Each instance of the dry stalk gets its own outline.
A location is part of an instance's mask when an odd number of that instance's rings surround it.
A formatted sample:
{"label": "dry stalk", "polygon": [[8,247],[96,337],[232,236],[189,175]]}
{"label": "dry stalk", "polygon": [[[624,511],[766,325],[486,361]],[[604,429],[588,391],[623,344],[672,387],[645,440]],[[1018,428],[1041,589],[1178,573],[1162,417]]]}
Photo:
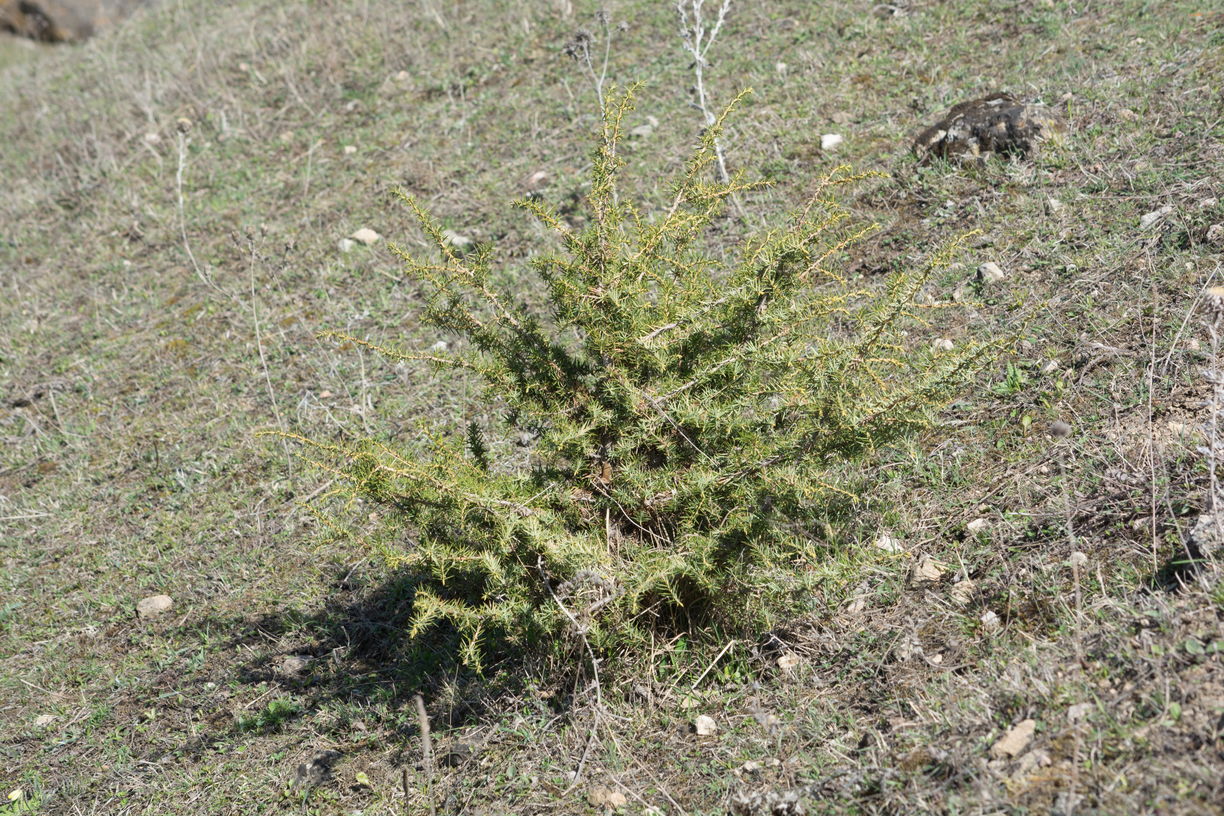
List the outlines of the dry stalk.
{"label": "dry stalk", "polygon": [[[721,0],[716,17],[711,28],[702,14],[705,0],[677,0],[676,7],[679,19],[682,47],[691,56],[695,79],[694,91],[695,97],[694,105],[701,113],[706,127],[712,127],[717,119],[710,106],[704,80],[705,70],[709,64],[706,56],[722,28],[732,0]],[[729,183],[730,179],[721,138],[716,138],[713,143],[718,171],[723,183]],[[743,209],[737,195],[733,192],[730,197],[738,214],[743,217]]]}

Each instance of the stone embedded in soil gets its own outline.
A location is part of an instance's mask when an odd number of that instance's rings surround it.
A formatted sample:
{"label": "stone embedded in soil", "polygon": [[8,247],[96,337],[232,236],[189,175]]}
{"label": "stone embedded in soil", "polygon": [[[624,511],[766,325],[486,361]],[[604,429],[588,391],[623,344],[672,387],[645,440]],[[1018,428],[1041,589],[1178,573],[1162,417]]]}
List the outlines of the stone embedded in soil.
{"label": "stone embedded in soil", "polygon": [[979,266],[977,271],[979,280],[986,284],[991,284],[999,282],[1005,279],[1006,275],[1000,265],[994,262],[985,262]]}
{"label": "stone embedded in soil", "polygon": [[693,725],[694,731],[698,736],[712,736],[717,732],[718,728],[717,724],[714,719],[706,715],[700,715],[695,718]]}
{"label": "stone embedded in soil", "polygon": [[987,610],[981,615],[979,619],[983,629],[988,632],[993,632],[999,630],[1002,624],[998,615],[991,610]]}
{"label": "stone embedded in soil", "polygon": [[47,714],[43,714],[35,718],[33,722],[34,726],[38,728],[45,728],[51,725],[57,718],[55,715]]}
{"label": "stone embedded in soil", "polygon": [[627,798],[623,793],[603,786],[596,786],[591,789],[588,794],[588,801],[594,808],[617,809],[627,806]]}
{"label": "stone embedded in soil", "polygon": [[1044,208],[1047,215],[1053,215],[1064,209],[1065,205],[1062,201],[1056,198],[1050,197],[1045,200]]}
{"label": "stone embedded in soil", "polygon": [[173,607],[173,601],[171,597],[163,594],[147,597],[139,601],[136,606],[136,610],[139,617],[146,618],[150,618],[161,614],[169,610]]}
{"label": "stone embedded in soil", "polygon": [[996,758],[1014,758],[1023,752],[1032,742],[1035,731],[1035,719],[1026,719],[1017,724],[1007,732],[1004,736],[994,743],[990,750],[991,755]]}
{"label": "stone embedded in soil", "polygon": [[924,555],[915,563],[912,572],[912,583],[919,585],[929,584],[938,582],[943,576],[947,569],[946,565],[930,556]]}
{"label": "stone embedded in soil", "polygon": [[474,243],[472,239],[449,229],[442,232],[442,236],[445,243],[457,250],[461,251],[467,249]]}
{"label": "stone embedded in soil", "polygon": [[338,243],[338,248],[341,253],[347,253],[356,247],[356,242],[348,238],[343,238]]}
{"label": "stone embedded in soil", "polygon": [[976,535],[988,529],[990,523],[984,518],[976,518],[968,523],[965,528],[970,535]]}
{"label": "stone embedded in soil", "polygon": [[839,134],[830,133],[821,135],[821,150],[833,150],[844,142],[844,138]]}
{"label": "stone embedded in soil", "polygon": [[1079,703],[1070,706],[1067,711],[1067,718],[1069,722],[1074,723],[1088,718],[1091,714],[1095,707],[1093,703]]}
{"label": "stone embedded in soil", "polygon": [[1067,130],[1060,116],[1044,106],[1024,103],[1005,93],[996,94],[961,103],[953,107],[940,121],[923,131],[913,142],[912,149],[922,162],[936,157],[961,163],[984,163],[990,156],[1027,157],[1033,154],[1040,144]]}
{"label": "stone embedded in soil", "polygon": [[360,228],[348,237],[352,240],[367,246],[371,245],[381,240],[381,236],[376,232],[369,228]]}
{"label": "stone embedded in soil", "polygon": [[1174,208],[1170,205],[1164,205],[1158,209],[1147,213],[1140,218],[1140,230],[1148,230],[1163,220],[1174,212]]}
{"label": "stone embedded in soil", "polygon": [[777,664],[780,669],[789,670],[796,668],[801,662],[801,658],[795,653],[788,652],[777,659]]}
{"label": "stone embedded in soil", "polygon": [[977,589],[976,584],[972,579],[965,579],[953,585],[949,593],[950,597],[954,603],[960,606],[964,606],[970,603]]}

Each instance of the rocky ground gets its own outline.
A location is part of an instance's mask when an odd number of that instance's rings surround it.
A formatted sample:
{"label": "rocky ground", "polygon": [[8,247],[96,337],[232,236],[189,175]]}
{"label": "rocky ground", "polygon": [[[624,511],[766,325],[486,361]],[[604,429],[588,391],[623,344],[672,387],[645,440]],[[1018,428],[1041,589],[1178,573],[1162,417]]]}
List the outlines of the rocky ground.
{"label": "rocky ground", "polygon": [[[659,643],[654,653],[607,669],[599,699],[565,667],[509,661],[476,678],[439,653],[426,663],[404,638],[408,581],[365,552],[331,543],[301,503],[326,491],[327,480],[263,430],[397,439],[422,420],[457,429],[474,408],[469,385],[316,337],[330,328],[422,350],[444,340],[419,328],[420,294],[387,245],[425,246],[392,189],[415,193],[461,238],[494,244],[507,284],[532,295],[524,263],[547,240],[507,204],[531,192],[578,220],[596,105],[591,76],[564,53],[581,27],[603,36],[593,8],[577,2],[207,3],[185,0],[142,11],[79,47],[0,50],[0,552],[4,564],[0,620],[1,813],[752,813],[1219,813],[1224,796],[1224,644],[1211,466],[1220,449],[1215,406],[1224,198],[1224,16],[1196,1],[736,3],[711,51],[706,83],[716,101],[753,87],[726,140],[727,163],[776,183],[748,197],[719,240],[780,220],[821,174],[844,162],[883,173],[849,195],[856,216],[882,229],[843,258],[845,275],[867,287],[973,230],[968,249],[925,296],[940,308],[914,343],[960,343],[971,337],[1013,337],[1010,351],[921,439],[871,460],[872,487],[854,515],[831,516],[810,613],[748,643],[705,636]],[[644,81],[626,157],[644,209],[654,208],[701,125],[671,5],[627,0],[611,6],[610,82]],[[959,103],[1001,93],[1059,123],[1027,150],[978,145],[921,161],[910,145]],[[423,761],[416,693],[432,723],[434,763]]]}

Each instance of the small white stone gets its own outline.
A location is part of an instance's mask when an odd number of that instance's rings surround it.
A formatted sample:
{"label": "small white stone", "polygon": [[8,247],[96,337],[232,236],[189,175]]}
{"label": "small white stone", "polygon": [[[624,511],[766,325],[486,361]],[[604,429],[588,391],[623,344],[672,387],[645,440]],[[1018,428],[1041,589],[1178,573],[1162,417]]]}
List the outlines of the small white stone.
{"label": "small white stone", "polygon": [[349,238],[364,245],[368,246],[378,242],[381,238],[380,234],[369,228],[361,228],[350,235]]}
{"label": "small white stone", "polygon": [[137,603],[136,610],[139,617],[147,618],[159,615],[169,610],[173,607],[173,601],[171,597],[167,595],[154,595],[143,599]]}
{"label": "small white stone", "polygon": [[1215,207],[1219,202],[1218,198],[1214,197],[1209,197],[1203,199],[1198,202],[1198,207],[1202,209],[1209,209]]}
{"label": "small white stone", "polygon": [[449,347],[447,341],[439,340],[429,347],[429,351],[433,353],[439,353],[446,352]]}
{"label": "small white stone", "polygon": [[1062,210],[1065,206],[1063,202],[1056,198],[1050,197],[1046,199],[1044,206],[1045,210],[1048,215],[1053,215]]}
{"label": "small white stone", "polygon": [[710,736],[716,733],[718,729],[717,724],[714,719],[706,715],[700,715],[695,718],[693,726],[695,733],[699,736]]}
{"label": "small white stone", "polygon": [[1024,751],[1032,741],[1034,735],[1036,722],[1031,719],[1025,719],[1012,728],[990,748],[990,754],[996,758],[1014,758]]}
{"label": "small white stone", "polygon": [[951,352],[954,348],[954,342],[948,338],[939,338],[933,341],[932,346],[933,350],[937,352]]}
{"label": "small white stone", "polygon": [[1094,704],[1090,703],[1079,703],[1070,706],[1067,711],[1067,718],[1069,722],[1074,723],[1088,718],[1095,708]]}
{"label": "small white stone", "polygon": [[821,150],[832,150],[843,143],[844,139],[840,134],[830,133],[821,135]]}
{"label": "small white stone", "polygon": [[343,238],[338,243],[338,250],[343,253],[348,253],[356,246],[356,242],[348,238]]}
{"label": "small white stone", "polygon": [[874,547],[888,553],[895,554],[905,551],[900,541],[887,532],[883,532],[877,537],[873,543]]}
{"label": "small white stone", "polygon": [[1041,374],[1046,375],[1053,374],[1059,370],[1059,363],[1055,360],[1049,360],[1041,367]]}
{"label": "small white stone", "polygon": [[1068,562],[1072,567],[1077,569],[1086,565],[1089,561],[1088,557],[1084,552],[1076,551],[1071,554],[1068,560]]}
{"label": "small white stone", "polygon": [[546,185],[549,180],[549,175],[547,171],[543,170],[538,170],[529,176],[526,183],[528,188],[533,190],[538,189]]}
{"label": "small white stone", "polygon": [[998,615],[991,610],[987,610],[981,615],[979,619],[982,626],[985,631],[993,632],[1001,628],[1001,621]]}
{"label": "small white stone", "polygon": [[989,522],[984,518],[976,518],[968,523],[966,526],[966,530],[972,535],[976,535],[986,530],[989,526]]}
{"label": "small white stone", "polygon": [[144,135],[144,141],[150,145],[158,145],[162,140],[159,134],[155,132],[149,132]]}
{"label": "small white stone", "polygon": [[473,243],[472,239],[448,229],[442,232],[442,236],[446,244],[458,250],[463,250],[471,246]]}
{"label": "small white stone", "polygon": [[988,262],[981,264],[978,268],[978,276],[981,281],[988,284],[1000,282],[1006,277],[1005,273],[1001,267],[996,262]]}
{"label": "small white stone", "polygon": [[354,155],[357,151],[357,147],[354,145],[345,145],[343,149],[344,155]]}
{"label": "small white stone", "polygon": [[35,718],[33,722],[33,725],[38,728],[45,728],[51,725],[57,718],[55,715],[47,714],[42,714]]}
{"label": "small white stone", "polygon": [[976,590],[976,583],[970,579],[966,579],[954,584],[949,593],[953,602],[961,606],[967,605],[972,599]]}
{"label": "small white stone", "polygon": [[1149,229],[1173,213],[1175,209],[1170,205],[1165,205],[1160,208],[1142,216],[1140,220],[1140,227],[1143,231]]}
{"label": "small white stone", "polygon": [[1186,341],[1186,350],[1196,352],[1201,349],[1201,344],[1199,340],[1195,338],[1192,338]]}
{"label": "small white stone", "polygon": [[786,670],[790,670],[798,666],[801,662],[801,658],[795,653],[788,652],[777,659],[777,664],[780,669]]}
{"label": "small white stone", "polygon": [[915,563],[912,573],[912,580],[915,585],[922,585],[938,582],[946,572],[947,566],[935,558],[924,555]]}
{"label": "small white stone", "polygon": [[775,70],[779,77],[785,77],[788,72],[788,67],[787,63],[781,61],[777,61],[775,65]]}

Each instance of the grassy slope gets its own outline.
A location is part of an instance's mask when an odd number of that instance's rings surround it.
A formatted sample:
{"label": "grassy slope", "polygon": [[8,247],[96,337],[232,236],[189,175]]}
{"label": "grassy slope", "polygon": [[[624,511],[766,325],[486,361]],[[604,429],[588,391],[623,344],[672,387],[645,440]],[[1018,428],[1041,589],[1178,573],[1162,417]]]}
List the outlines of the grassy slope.
{"label": "grassy slope", "polygon": [[[554,4],[507,1],[458,4],[170,4],[97,40],[0,73],[0,399],[0,548],[4,561],[0,630],[3,780],[56,813],[255,813],[297,807],[302,794],[282,795],[297,766],[322,749],[341,752],[330,779],[306,796],[305,813],[401,812],[400,768],[419,782],[397,583],[361,553],[315,548],[315,532],[295,503],[319,483],[255,430],[279,425],[314,435],[408,433],[416,416],[451,422],[469,408],[463,387],[314,339],[315,329],[336,327],[421,347],[437,341],[416,326],[417,292],[383,246],[340,255],[336,240],[367,225],[411,249],[420,237],[386,194],[395,186],[420,194],[455,230],[498,243],[511,275],[543,238],[502,206],[541,168],[557,204],[579,194],[594,104],[588,80],[559,50],[583,19]],[[994,371],[978,397],[957,405],[926,451],[893,451],[877,464],[885,485],[837,557],[855,582],[831,582],[820,613],[777,634],[786,645],[738,646],[698,683],[706,659],[676,660],[674,644],[635,672],[648,680],[649,701],[610,687],[602,715],[580,694],[564,717],[565,689],[523,687],[496,697],[460,675],[430,691],[439,740],[479,743],[475,757],[443,774],[437,796],[468,812],[588,812],[591,784],[626,791],[631,811],[722,813],[733,794],[811,786],[817,812],[888,812],[1216,812],[1221,774],[1220,590],[1213,580],[1173,593],[1158,579],[1204,495],[1196,438],[1169,429],[1202,421],[1202,328],[1191,308],[1220,261],[1203,237],[1224,209],[1201,201],[1222,196],[1221,23],[1196,2],[915,3],[904,17],[877,18],[869,1],[736,8],[711,73],[716,97],[755,87],[728,143],[731,162],[780,181],[748,206],[767,219],[798,199],[816,174],[845,159],[892,175],[859,191],[854,207],[886,228],[851,265],[866,280],[974,227],[984,236],[931,295],[945,300],[982,260],[998,260],[1011,277],[931,333],[997,332],[1028,321],[1010,382]],[[968,172],[912,166],[907,139],[954,101],[998,88],[1068,106],[1071,136],[1035,163]],[[632,150],[644,197],[683,154],[696,126],[668,3],[621,2],[613,13],[633,23],[613,48],[613,77],[649,81],[638,108],[663,124]],[[882,527],[954,568],[934,587],[906,582],[910,559],[851,544]],[[1039,723],[1034,750],[1018,761],[991,760],[987,749],[1007,727],[1029,716]],[[135,620],[134,601],[158,591],[174,596],[175,611],[151,622]],[[1139,232],[1139,216],[1166,203],[1178,209],[1161,229]],[[685,726],[698,711],[717,717],[720,735],[698,739]],[[1056,417],[1073,422],[1073,439],[1055,446],[1043,430]],[[277,669],[289,653],[316,657],[301,678]],[[1077,548],[1090,557],[1077,588],[1065,560]],[[844,132],[844,151],[822,157],[819,134]],[[952,571],[975,582],[973,592],[951,592]],[[784,650],[803,658],[791,671],[775,668]],[[980,624],[986,610],[1001,616],[997,633]],[[991,524],[976,537],[964,525],[980,516]],[[176,119],[194,123],[180,143]]]}

